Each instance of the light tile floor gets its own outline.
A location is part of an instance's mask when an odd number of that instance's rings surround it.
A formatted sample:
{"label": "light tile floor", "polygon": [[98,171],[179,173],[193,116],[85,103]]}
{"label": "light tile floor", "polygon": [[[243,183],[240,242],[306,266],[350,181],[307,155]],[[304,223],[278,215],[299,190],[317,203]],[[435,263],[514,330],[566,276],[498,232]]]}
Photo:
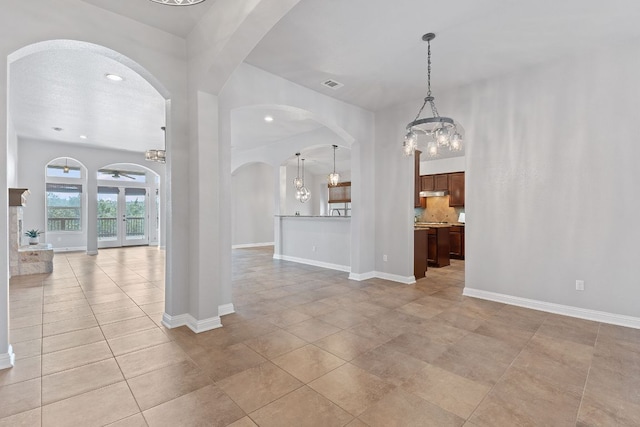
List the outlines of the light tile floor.
{"label": "light tile floor", "polygon": [[154,248],[103,249],[96,258],[80,254],[56,254],[54,274],[16,277],[10,283],[11,341],[18,359],[14,368],[0,372],[0,426],[237,426],[488,426],[640,426],[640,331],[462,297],[464,262],[454,261],[449,268],[429,269],[427,277],[411,287],[377,279],[360,282],[349,281],[346,274],[272,259],[272,248],[234,250],[234,301],[238,313],[223,317],[224,328],[197,335],[184,327],[169,331],[160,324],[163,307],[164,253]]}

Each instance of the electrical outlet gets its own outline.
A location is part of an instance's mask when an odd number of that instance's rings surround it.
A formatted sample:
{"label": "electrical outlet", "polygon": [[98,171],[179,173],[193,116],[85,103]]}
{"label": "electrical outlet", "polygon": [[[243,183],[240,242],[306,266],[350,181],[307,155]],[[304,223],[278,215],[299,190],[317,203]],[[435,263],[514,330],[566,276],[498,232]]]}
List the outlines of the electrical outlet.
{"label": "electrical outlet", "polygon": [[388,258],[386,254],[384,254],[383,257],[383,261],[386,262],[388,261]]}
{"label": "electrical outlet", "polygon": [[584,291],[584,280],[576,280],[576,290],[580,291]]}

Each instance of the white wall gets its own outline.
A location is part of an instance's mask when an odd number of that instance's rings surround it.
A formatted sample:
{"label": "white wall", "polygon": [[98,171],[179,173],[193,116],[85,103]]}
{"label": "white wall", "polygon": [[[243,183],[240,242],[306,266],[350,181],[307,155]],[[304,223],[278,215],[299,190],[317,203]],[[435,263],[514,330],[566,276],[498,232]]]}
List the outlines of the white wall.
{"label": "white wall", "polygon": [[275,172],[272,166],[262,163],[254,163],[241,167],[232,174],[232,245],[247,245],[274,242],[274,206],[275,182],[273,178]]}
{"label": "white wall", "polygon": [[423,161],[420,162],[420,175],[425,175],[445,173],[458,172],[465,171],[465,162],[466,164],[465,156],[461,156],[459,157],[455,157],[442,159]]}
{"label": "white wall", "polygon": [[[591,51],[588,57],[567,58],[562,61],[473,85],[448,94],[449,103],[439,107],[441,112],[453,115],[464,125],[467,132],[466,171],[466,284],[467,288],[610,313],[640,317],[638,269],[640,230],[637,223],[640,201],[638,195],[640,147],[638,143],[638,115],[640,100],[640,42],[629,45]],[[585,292],[575,291],[575,279],[585,280]]]}

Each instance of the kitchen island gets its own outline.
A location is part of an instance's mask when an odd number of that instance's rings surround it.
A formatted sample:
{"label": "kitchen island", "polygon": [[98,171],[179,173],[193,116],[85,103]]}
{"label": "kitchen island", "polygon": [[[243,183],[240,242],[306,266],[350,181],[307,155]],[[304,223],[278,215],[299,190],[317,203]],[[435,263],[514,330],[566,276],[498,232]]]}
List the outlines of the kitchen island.
{"label": "kitchen island", "polygon": [[351,216],[310,216],[276,215],[274,225],[275,237],[274,258],[322,267],[347,272],[351,272]]}

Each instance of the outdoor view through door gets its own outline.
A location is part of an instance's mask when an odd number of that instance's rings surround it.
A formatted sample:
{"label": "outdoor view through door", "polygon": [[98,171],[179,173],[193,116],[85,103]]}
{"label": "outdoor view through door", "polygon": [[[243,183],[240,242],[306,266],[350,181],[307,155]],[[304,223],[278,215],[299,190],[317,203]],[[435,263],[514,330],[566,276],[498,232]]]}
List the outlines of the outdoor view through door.
{"label": "outdoor view through door", "polygon": [[[149,245],[149,189],[145,185],[145,173],[140,173],[105,170],[99,170],[98,181],[120,181],[107,185],[98,185],[97,223],[98,247],[114,247],[138,245]],[[123,182],[123,177],[134,182],[128,185]]]}

